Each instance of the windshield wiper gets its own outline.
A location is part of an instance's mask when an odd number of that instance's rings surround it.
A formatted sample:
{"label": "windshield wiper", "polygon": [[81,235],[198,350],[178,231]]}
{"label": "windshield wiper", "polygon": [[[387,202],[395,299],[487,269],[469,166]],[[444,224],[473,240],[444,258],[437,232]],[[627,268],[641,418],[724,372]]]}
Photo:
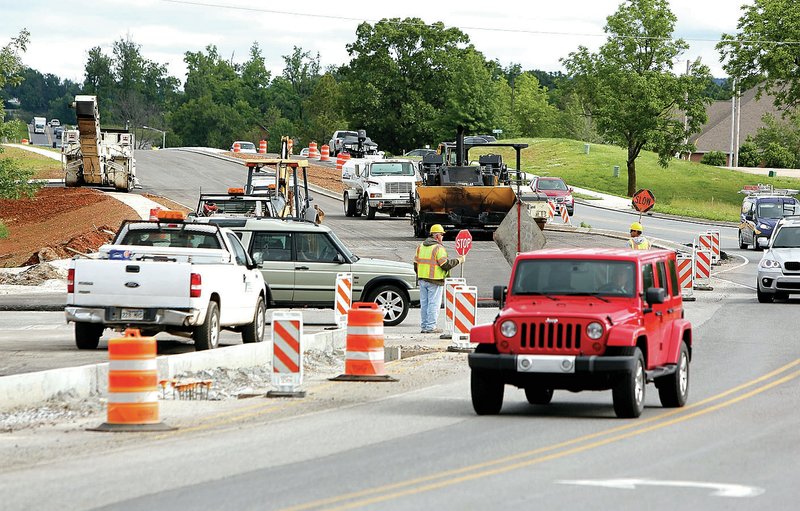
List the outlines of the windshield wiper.
{"label": "windshield wiper", "polygon": [[600,297],[600,293],[594,292],[579,292],[575,293],[569,293],[569,296],[591,296],[599,299],[607,303],[610,303],[609,300],[601,296]]}
{"label": "windshield wiper", "polygon": [[519,296],[542,296],[550,299],[554,301],[559,301],[558,299],[548,294],[547,294],[540,292],[532,291],[530,292],[518,292],[514,293],[514,295]]}

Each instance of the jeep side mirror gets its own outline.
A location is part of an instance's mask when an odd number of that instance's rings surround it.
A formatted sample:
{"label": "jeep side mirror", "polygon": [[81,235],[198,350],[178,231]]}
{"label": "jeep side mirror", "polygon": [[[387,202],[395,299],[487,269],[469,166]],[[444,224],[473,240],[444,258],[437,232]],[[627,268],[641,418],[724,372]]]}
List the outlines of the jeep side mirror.
{"label": "jeep side mirror", "polygon": [[493,299],[499,303],[499,307],[502,308],[505,300],[505,296],[507,291],[507,287],[500,285],[495,285],[493,289]]}
{"label": "jeep side mirror", "polygon": [[663,288],[657,288],[653,287],[646,290],[645,299],[646,302],[651,305],[656,304],[663,304],[666,300],[666,290]]}

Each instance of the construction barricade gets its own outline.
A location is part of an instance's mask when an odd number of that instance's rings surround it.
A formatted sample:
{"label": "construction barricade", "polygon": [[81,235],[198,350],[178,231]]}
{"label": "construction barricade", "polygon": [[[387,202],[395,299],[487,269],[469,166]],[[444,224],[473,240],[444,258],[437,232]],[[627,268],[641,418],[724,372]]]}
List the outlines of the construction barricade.
{"label": "construction barricade", "polygon": [[682,297],[684,301],[694,301],[693,290],[694,279],[693,270],[693,255],[682,253],[676,253],[677,265],[677,270],[679,282],[679,286],[681,290]]}
{"label": "construction barricade", "polygon": [[322,161],[330,161],[329,145],[325,144],[321,146],[320,151],[320,155],[319,160]]}
{"label": "construction barricade", "polygon": [[710,279],[711,275],[712,254],[710,250],[704,249],[697,245],[694,252],[694,278],[693,289],[698,290],[713,290]]}
{"label": "construction barricade", "polygon": [[273,365],[272,374],[272,385],[278,390],[272,390],[267,393],[267,397],[304,397],[306,392],[298,390],[303,381],[303,353],[302,346],[303,324],[302,312],[296,311],[279,311],[273,311],[272,318]]}
{"label": "construction barricade", "polygon": [[238,153],[241,152],[241,145],[239,142],[235,142],[233,145],[233,151],[234,153]]}
{"label": "construction barricade", "polygon": [[462,278],[446,278],[444,284],[444,295],[445,317],[445,332],[439,337],[443,339],[448,339],[452,338],[452,334],[454,329],[453,324],[453,318],[454,302],[453,289],[457,286],[466,285],[466,279]]}
{"label": "construction barricade", "polygon": [[461,285],[454,287],[453,292],[454,300],[453,323],[454,327],[452,339],[452,344],[448,347],[448,351],[467,352],[472,351],[472,347],[470,343],[470,331],[475,324],[477,313],[477,287]]}
{"label": "construction barricade", "polygon": [[565,225],[566,224],[571,225],[571,222],[569,213],[566,206],[562,204],[560,207],[560,214],[561,218]]}
{"label": "construction barricade", "polygon": [[552,201],[547,200],[547,205],[548,206],[547,213],[547,223],[553,222],[557,211],[557,207],[555,203]]}
{"label": "construction barricade", "polygon": [[318,146],[316,142],[310,142],[309,144],[308,159],[319,159],[319,157]]}
{"label": "construction barricade", "polygon": [[110,339],[108,343],[109,361],[108,382],[107,421],[90,431],[117,432],[168,431],[176,429],[160,422],[158,397],[159,398],[155,337],[141,337],[138,329],[127,329],[121,338]]}
{"label": "construction barricade", "polygon": [[338,328],[345,328],[347,325],[347,316],[352,303],[352,284],[353,276],[349,271],[344,273],[337,273],[336,278],[334,305],[334,321]]}
{"label": "construction barricade", "polygon": [[259,147],[258,152],[261,154],[266,154],[267,152],[267,141],[262,139],[259,144]]}
{"label": "construction barricade", "polygon": [[708,230],[707,234],[711,236],[712,264],[720,264],[721,262],[720,233],[721,234],[719,230]]}
{"label": "construction barricade", "polygon": [[712,265],[714,261],[713,254],[713,236],[709,233],[700,233],[697,238],[697,245],[699,249],[707,251],[712,254]]}
{"label": "construction barricade", "polygon": [[385,373],[385,363],[383,313],[376,303],[356,302],[348,312],[345,363],[345,373],[330,380],[335,381],[390,382],[398,381]]}

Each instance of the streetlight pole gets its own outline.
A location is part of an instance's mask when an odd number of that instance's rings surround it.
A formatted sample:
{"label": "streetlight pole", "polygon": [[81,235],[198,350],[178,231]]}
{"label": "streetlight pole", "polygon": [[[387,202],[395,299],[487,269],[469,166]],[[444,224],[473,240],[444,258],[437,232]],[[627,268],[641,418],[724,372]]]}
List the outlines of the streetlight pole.
{"label": "streetlight pole", "polygon": [[165,139],[166,131],[151,127],[145,126],[143,124],[142,128],[145,129],[153,130],[161,133],[162,135],[162,144],[161,149],[165,148]]}

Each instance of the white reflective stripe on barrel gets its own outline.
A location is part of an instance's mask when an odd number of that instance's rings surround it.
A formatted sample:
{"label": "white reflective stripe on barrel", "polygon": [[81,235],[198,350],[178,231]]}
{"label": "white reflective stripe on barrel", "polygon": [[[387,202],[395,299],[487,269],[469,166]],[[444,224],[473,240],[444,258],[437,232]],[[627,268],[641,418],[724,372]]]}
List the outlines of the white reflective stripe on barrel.
{"label": "white reflective stripe on barrel", "polygon": [[160,394],[157,392],[108,392],[108,403],[134,403],[157,402]]}
{"label": "white reflective stripe on barrel", "polygon": [[144,360],[121,360],[115,359],[109,360],[109,371],[142,371],[157,370],[157,360],[154,358]]}
{"label": "white reflective stripe on barrel", "polygon": [[346,353],[346,358],[350,360],[357,360],[384,361],[384,350],[383,348],[373,351],[352,351],[348,350]]}
{"label": "white reflective stripe on barrel", "polygon": [[375,326],[357,326],[347,325],[347,333],[351,335],[384,335],[384,329],[383,325]]}

